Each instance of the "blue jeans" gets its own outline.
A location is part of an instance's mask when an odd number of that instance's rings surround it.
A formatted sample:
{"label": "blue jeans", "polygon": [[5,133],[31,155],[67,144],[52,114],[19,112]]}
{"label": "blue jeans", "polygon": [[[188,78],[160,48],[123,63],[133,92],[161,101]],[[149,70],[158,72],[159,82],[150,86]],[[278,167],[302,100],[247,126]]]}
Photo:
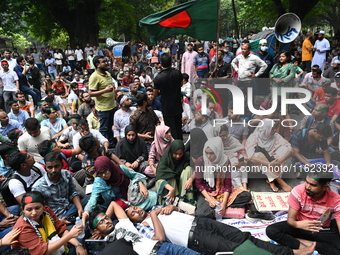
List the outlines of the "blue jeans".
{"label": "blue jeans", "polygon": [[114,143],[113,132],[112,130],[114,113],[117,111],[117,107],[116,107],[111,110],[107,111],[98,111],[98,114],[100,118],[100,128],[99,130],[101,134],[109,140],[110,145],[113,145]]}
{"label": "blue jeans", "polygon": [[[8,211],[12,214],[19,217],[21,210],[19,205],[12,205],[14,206],[7,207]],[[9,232],[14,228],[12,227],[8,227],[10,228],[0,228],[0,239],[1,239]],[[2,246],[2,252],[3,252],[10,249],[12,247],[8,246],[4,246],[3,248]],[[0,222],[4,221],[7,218],[2,214],[0,214]]]}
{"label": "blue jeans", "polygon": [[[76,204],[72,204],[68,210],[62,217],[67,217],[78,216],[78,210],[76,206],[74,205]],[[88,195],[81,199],[81,201],[82,207],[85,208],[85,207],[88,202],[88,199],[89,201],[91,195]]]}
{"label": "blue jeans", "polygon": [[163,243],[159,249],[157,253],[157,255],[163,255],[161,254],[172,255],[199,255],[201,254],[197,252],[185,247],[178,245],[170,243]]}
{"label": "blue jeans", "polygon": [[45,76],[46,75],[46,71],[45,66],[44,64],[37,64],[37,67],[44,72]]}
{"label": "blue jeans", "polygon": [[36,106],[41,99],[41,93],[38,89],[34,88],[32,89],[27,86],[21,86],[20,90],[23,92],[32,96],[34,102],[34,106],[35,104]]}
{"label": "blue jeans", "polygon": [[51,78],[51,80],[53,80],[54,81],[56,76],[58,76],[57,70],[53,70],[55,71],[49,72],[49,74]]}

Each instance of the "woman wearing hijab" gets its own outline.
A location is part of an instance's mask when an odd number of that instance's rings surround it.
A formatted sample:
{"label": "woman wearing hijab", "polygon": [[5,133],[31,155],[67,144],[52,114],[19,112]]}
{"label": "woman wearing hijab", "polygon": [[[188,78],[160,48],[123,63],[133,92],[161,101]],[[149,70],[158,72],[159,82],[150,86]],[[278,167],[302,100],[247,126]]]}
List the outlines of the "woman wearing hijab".
{"label": "woman wearing hijab", "polygon": [[134,170],[139,173],[143,173],[145,168],[148,165],[147,160],[148,156],[146,144],[143,139],[139,137],[134,125],[129,125],[125,127],[125,137],[121,139],[118,143],[116,147],[116,154],[118,158],[125,162],[125,166]]}
{"label": "woman wearing hijab", "polygon": [[[83,216],[87,218],[90,212],[99,204],[103,207],[107,208],[112,200],[123,200],[128,201],[128,195],[129,185],[133,185],[134,190],[138,190],[142,197],[138,197],[138,201],[130,201],[132,205],[140,207],[146,210],[151,209],[157,202],[156,192],[148,191],[145,186],[146,181],[146,177],[142,174],[136,172],[123,165],[114,164],[107,156],[101,156],[96,159],[94,166],[95,166],[94,181],[91,196],[84,210],[85,212]],[[137,199],[136,197],[131,199]]]}
{"label": "woman wearing hijab", "polygon": [[263,125],[257,127],[255,131],[251,134],[247,140],[246,145],[246,149],[249,161],[255,165],[261,166],[261,170],[267,177],[267,182],[270,186],[270,187],[275,193],[279,190],[275,183],[276,182],[285,192],[289,192],[293,189],[282,179],[282,166],[286,165],[286,160],[292,156],[292,149],[290,143],[277,133],[276,132],[279,124],[270,119],[263,119]]}
{"label": "woman wearing hijab", "polygon": [[164,154],[169,148],[171,144],[174,140],[172,136],[171,137],[171,132],[170,127],[169,127],[165,125],[160,125],[156,127],[155,132],[154,140],[151,145],[149,153],[149,157],[148,160],[149,166],[147,166],[144,172],[147,175],[151,177],[155,177],[156,175],[156,170],[159,162],[161,158]]}
{"label": "woman wearing hijab", "polygon": [[190,158],[189,154],[184,152],[185,147],[183,141],[179,140],[174,140],[169,149],[165,153],[161,159],[157,167],[156,176],[156,190],[158,197],[158,203],[162,205],[166,203],[172,203],[175,197],[179,197],[180,201],[194,203],[192,185],[194,178],[192,178],[192,171],[190,165]]}
{"label": "woman wearing hijab", "polygon": [[195,183],[196,187],[201,193],[198,198],[196,215],[199,217],[210,218],[215,218],[215,209],[218,201],[220,204],[219,214],[224,215],[227,207],[244,207],[251,199],[250,193],[243,190],[244,189],[239,189],[232,193],[232,186],[230,169],[228,156],[224,154],[224,149],[222,139],[219,137],[215,137],[207,140],[204,146],[203,152],[203,156],[197,159],[195,169]]}
{"label": "woman wearing hijab", "polygon": [[206,142],[208,140],[206,135],[202,129],[198,128],[193,128],[190,133],[190,150],[191,162],[191,166],[194,167],[197,159],[202,156],[203,156],[203,151],[204,145]]}
{"label": "woman wearing hijab", "polygon": [[247,185],[248,181],[248,174],[243,167],[247,165],[248,156],[244,147],[238,140],[228,133],[228,127],[225,125],[217,124],[213,129],[213,137],[220,137],[222,140],[224,148],[224,154],[228,156],[231,166],[235,167],[237,171],[232,171],[231,175],[232,181],[232,187],[236,188],[236,187],[245,189],[246,190],[248,189]]}

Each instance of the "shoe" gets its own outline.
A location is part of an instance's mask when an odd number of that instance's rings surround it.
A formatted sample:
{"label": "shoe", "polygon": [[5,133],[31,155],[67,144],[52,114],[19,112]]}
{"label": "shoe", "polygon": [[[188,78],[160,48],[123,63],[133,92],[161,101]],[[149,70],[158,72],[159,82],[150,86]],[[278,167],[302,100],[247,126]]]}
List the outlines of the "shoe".
{"label": "shoe", "polygon": [[270,214],[257,212],[248,212],[245,217],[248,221],[253,222],[260,221],[264,223],[270,223],[274,221],[276,217]]}

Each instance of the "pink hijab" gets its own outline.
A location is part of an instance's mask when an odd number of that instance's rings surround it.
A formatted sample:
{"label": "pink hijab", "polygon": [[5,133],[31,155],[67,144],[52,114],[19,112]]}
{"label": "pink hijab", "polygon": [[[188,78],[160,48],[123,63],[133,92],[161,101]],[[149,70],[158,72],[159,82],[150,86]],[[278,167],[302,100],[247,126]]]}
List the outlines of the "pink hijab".
{"label": "pink hijab", "polygon": [[170,128],[168,126],[164,125],[158,125],[155,130],[155,134],[153,143],[157,152],[156,159],[159,161],[161,157],[167,150],[170,146],[174,140],[172,136],[169,142],[165,142],[164,138],[167,131],[169,131]]}

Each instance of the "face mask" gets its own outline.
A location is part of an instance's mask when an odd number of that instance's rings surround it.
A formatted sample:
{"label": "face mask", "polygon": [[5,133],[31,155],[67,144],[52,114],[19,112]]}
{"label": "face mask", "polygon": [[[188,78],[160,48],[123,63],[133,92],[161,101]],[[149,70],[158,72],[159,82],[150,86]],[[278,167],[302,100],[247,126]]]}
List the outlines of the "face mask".
{"label": "face mask", "polygon": [[170,139],[168,139],[164,137],[163,139],[165,140],[163,141],[170,142]]}
{"label": "face mask", "polygon": [[268,47],[266,46],[261,46],[260,50],[261,48],[261,51],[267,51],[268,49]]}
{"label": "face mask", "polygon": [[226,49],[222,50],[226,53],[229,53],[229,50]]}
{"label": "face mask", "polygon": [[121,74],[123,74],[123,72],[118,72]]}

